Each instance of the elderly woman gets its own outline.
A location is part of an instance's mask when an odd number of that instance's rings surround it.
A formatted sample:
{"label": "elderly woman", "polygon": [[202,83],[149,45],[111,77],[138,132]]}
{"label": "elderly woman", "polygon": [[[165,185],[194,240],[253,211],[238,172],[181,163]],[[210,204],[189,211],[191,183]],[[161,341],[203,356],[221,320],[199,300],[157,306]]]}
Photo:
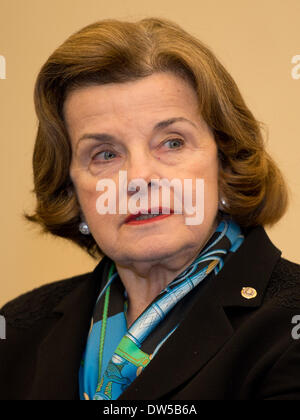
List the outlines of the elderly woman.
{"label": "elderly woman", "polygon": [[39,123],[33,160],[37,207],[35,213],[26,218],[40,224],[44,230],[73,241],[100,261],[93,272],[52,283],[30,292],[5,305],[1,312],[7,323],[7,339],[0,342],[0,395],[2,399],[187,400],[300,399],[300,340],[295,315],[300,314],[300,266],[281,257],[281,252],[270,241],[263,227],[278,222],[287,208],[287,194],[285,184],[279,170],[264,148],[260,125],[247,107],[234,81],[210,50],[202,43],[168,20],[148,18],[135,23],[106,20],[87,26],[67,39],[50,57],[40,71],[35,88],[35,102]]}

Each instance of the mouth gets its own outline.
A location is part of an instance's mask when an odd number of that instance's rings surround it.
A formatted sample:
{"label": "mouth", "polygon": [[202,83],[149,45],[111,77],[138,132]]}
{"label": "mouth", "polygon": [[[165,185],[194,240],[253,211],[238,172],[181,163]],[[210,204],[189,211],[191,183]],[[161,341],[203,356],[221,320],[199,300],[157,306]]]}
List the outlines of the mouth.
{"label": "mouth", "polygon": [[126,218],[124,223],[130,225],[139,225],[143,224],[156,222],[165,218],[172,216],[174,213],[173,209],[159,207],[161,208],[155,209],[153,209],[153,213],[151,213],[151,208],[147,210],[141,210],[139,213],[130,215]]}

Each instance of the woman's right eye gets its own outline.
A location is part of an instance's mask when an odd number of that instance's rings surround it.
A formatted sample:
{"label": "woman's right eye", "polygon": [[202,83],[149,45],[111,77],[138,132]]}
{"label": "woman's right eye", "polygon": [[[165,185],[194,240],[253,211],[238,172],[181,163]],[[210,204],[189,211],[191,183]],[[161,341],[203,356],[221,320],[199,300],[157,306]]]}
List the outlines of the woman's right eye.
{"label": "woman's right eye", "polygon": [[116,156],[116,154],[110,151],[101,151],[103,152],[99,152],[93,156],[93,161],[99,161],[97,160],[104,161],[108,161],[114,159],[112,158]]}

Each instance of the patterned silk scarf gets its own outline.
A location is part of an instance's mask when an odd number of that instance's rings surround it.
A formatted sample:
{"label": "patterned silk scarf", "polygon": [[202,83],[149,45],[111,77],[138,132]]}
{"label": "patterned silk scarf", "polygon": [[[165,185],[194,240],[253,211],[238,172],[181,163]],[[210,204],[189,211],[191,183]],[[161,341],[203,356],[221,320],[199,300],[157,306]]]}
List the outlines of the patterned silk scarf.
{"label": "patterned silk scarf", "polygon": [[179,275],[161,292],[128,329],[126,320],[127,304],[127,297],[126,292],[112,261],[107,258],[108,279],[97,300],[95,307],[89,335],[79,373],[79,379],[80,399],[85,400],[116,400],[151,361],[165,342],[176,329],[191,305],[202,282],[209,277],[217,275],[230,255],[236,251],[244,240],[240,227],[233,221],[224,217],[208,242],[191,265]]}

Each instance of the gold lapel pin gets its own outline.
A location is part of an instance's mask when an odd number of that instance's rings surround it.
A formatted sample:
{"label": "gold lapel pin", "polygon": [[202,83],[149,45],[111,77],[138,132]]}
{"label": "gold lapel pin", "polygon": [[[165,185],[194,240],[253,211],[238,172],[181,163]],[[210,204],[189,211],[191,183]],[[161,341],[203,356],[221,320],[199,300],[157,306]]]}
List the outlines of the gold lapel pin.
{"label": "gold lapel pin", "polygon": [[241,295],[246,299],[252,299],[256,297],[257,296],[257,292],[254,288],[250,287],[243,287],[241,291]]}

